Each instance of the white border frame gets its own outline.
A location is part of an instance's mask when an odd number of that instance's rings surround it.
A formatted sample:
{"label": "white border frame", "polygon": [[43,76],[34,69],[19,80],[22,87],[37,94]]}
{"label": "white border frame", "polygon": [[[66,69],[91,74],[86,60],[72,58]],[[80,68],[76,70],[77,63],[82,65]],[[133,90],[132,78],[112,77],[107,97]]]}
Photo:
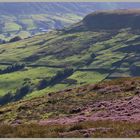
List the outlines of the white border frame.
{"label": "white border frame", "polygon": [[0,0],[0,2],[140,2],[140,0]]}

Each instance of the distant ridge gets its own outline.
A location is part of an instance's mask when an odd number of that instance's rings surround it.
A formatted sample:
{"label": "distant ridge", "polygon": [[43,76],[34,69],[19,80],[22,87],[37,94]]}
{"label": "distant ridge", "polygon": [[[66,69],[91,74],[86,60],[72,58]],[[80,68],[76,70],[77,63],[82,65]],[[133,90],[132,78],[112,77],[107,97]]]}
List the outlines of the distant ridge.
{"label": "distant ridge", "polygon": [[90,28],[94,29],[92,28],[101,29],[113,29],[130,28],[140,28],[140,9],[135,9],[137,10],[114,10],[106,11],[94,12],[88,15],[84,18],[82,22],[83,22],[83,23],[86,27],[92,29]]}

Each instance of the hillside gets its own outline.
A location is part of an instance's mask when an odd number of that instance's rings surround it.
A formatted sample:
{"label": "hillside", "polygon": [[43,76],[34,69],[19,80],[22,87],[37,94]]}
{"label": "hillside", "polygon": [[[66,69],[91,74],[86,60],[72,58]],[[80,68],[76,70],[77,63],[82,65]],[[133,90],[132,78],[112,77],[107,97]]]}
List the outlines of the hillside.
{"label": "hillside", "polygon": [[140,99],[139,94],[140,78],[124,78],[107,82],[102,82],[98,84],[93,84],[82,86],[78,88],[69,89],[57,92],[50,93],[40,97],[28,100],[23,100],[0,107],[0,137],[72,137],[123,137],[140,137],[140,128],[139,124],[140,118]]}
{"label": "hillside", "polygon": [[[114,10],[104,11],[106,10],[94,12],[86,16],[85,17],[76,27],[75,25],[75,29],[76,31],[78,27],[79,28],[87,30],[114,30],[130,28],[135,29],[139,29],[140,27],[140,25],[138,24],[140,20],[140,10],[138,9],[133,10],[129,9],[131,10]],[[73,27],[72,30],[74,30]]]}
{"label": "hillside", "polygon": [[[138,10],[118,10],[120,11],[100,12],[96,12],[92,14],[88,15],[80,22],[70,27],[60,31],[53,31],[16,42],[0,45],[0,69],[11,69],[10,66],[16,63],[23,63],[26,65],[23,69],[10,72],[1,72],[0,83],[0,94],[1,96],[5,95],[9,93],[15,94],[21,88],[26,85],[30,86],[30,91],[25,97],[30,97],[39,96],[47,93],[53,91],[57,91],[61,89],[71,88],[70,87],[83,85],[89,83],[96,83],[103,80],[124,77],[140,76],[139,71],[140,67],[139,58],[139,50],[140,38],[138,26],[140,22],[138,22],[140,15]],[[108,23],[114,22],[114,18],[109,17],[112,15],[116,16],[120,22],[111,27]],[[46,80],[45,81],[42,88],[38,90],[38,86],[42,85],[42,80]],[[103,17],[107,19],[105,22],[99,22]],[[66,73],[66,75],[64,71],[66,69],[74,69]],[[128,19],[122,20],[123,15]],[[129,20],[133,21],[133,24],[127,21]],[[90,21],[93,25],[87,24]],[[98,28],[95,23],[100,27],[103,28]],[[54,80],[58,78],[57,82]],[[136,25],[136,30],[135,27],[135,23]]]}
{"label": "hillside", "polygon": [[[120,10],[118,11],[114,11],[106,12],[105,10],[103,15],[106,19],[104,23],[100,21],[100,16],[104,12],[99,12],[91,14],[87,16],[80,22],[70,27],[60,31],[54,31],[19,41],[2,45],[0,45],[0,66],[1,70],[0,83],[0,93],[1,97],[8,94],[8,101],[17,100],[17,96],[21,98],[30,98],[43,95],[49,92],[56,91],[73,87],[77,87],[85,84],[92,83],[96,83],[100,81],[112,79],[122,77],[127,77],[140,76],[140,64],[139,60],[140,56],[139,53],[140,37],[139,32],[140,34],[139,26],[133,26],[139,22],[140,17],[139,10],[128,11],[124,11]],[[118,19],[120,18],[119,23],[112,26],[111,21],[110,15],[116,15]],[[21,89],[27,86],[28,88],[27,92],[22,94]],[[16,63],[24,64],[23,68],[17,68]],[[127,20],[134,21],[134,24],[129,24]],[[122,16],[126,16],[128,18],[122,21]],[[95,20],[96,18],[97,25],[103,28],[98,28],[95,24]],[[93,23],[93,25],[87,24],[87,22]],[[3,104],[3,98],[0,101],[1,104]]]}
{"label": "hillside", "polygon": [[140,95],[140,53],[140,27],[138,23],[140,22],[140,10],[113,10],[107,11],[103,10],[103,11],[94,12],[86,16],[79,22],[61,30],[54,30],[49,32],[24,39],[17,38],[8,43],[0,45],[0,137],[52,137],[68,137],[72,138],[77,137],[95,137],[111,138],[118,137],[130,138],[133,137],[140,137]]}

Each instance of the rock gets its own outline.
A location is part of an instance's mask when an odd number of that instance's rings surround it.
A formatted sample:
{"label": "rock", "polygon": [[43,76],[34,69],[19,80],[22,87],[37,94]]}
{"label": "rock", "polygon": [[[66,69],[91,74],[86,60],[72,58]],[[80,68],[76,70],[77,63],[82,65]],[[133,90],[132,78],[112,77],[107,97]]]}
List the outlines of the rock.
{"label": "rock", "polygon": [[0,111],[0,114],[3,114],[4,112],[5,111]]}
{"label": "rock", "polygon": [[16,126],[17,125],[19,125],[23,123],[19,120],[15,120],[12,124]]}
{"label": "rock", "polygon": [[52,103],[52,101],[50,100],[48,100],[47,103]]}
{"label": "rock", "polygon": [[51,96],[53,94],[49,93],[48,92],[48,96]]}
{"label": "rock", "polygon": [[122,111],[126,109],[123,108],[116,108],[116,111]]}
{"label": "rock", "polygon": [[86,113],[82,112],[78,115],[86,115],[84,114]]}
{"label": "rock", "polygon": [[77,113],[81,112],[81,108],[75,108],[77,109],[73,109],[69,112],[71,113],[74,114],[72,113]]}
{"label": "rock", "polygon": [[128,113],[127,115],[126,113],[126,116],[130,116],[132,115]]}
{"label": "rock", "polygon": [[128,104],[132,104],[131,100],[130,102],[129,100]]}
{"label": "rock", "polygon": [[135,95],[140,94],[140,90],[136,90],[134,93]]}
{"label": "rock", "polygon": [[77,121],[80,122],[82,122],[86,120],[85,118],[81,118]]}
{"label": "rock", "polygon": [[130,100],[134,98],[132,97],[129,97],[125,98],[125,100]]}
{"label": "rock", "polygon": [[24,110],[28,110],[26,109],[31,108],[27,105],[23,105],[19,107],[18,110],[19,111]]}
{"label": "rock", "polygon": [[72,91],[72,89],[65,89],[67,90],[63,90],[66,92]]}
{"label": "rock", "polygon": [[84,136],[86,138],[88,138],[90,135],[87,133],[85,133]]}

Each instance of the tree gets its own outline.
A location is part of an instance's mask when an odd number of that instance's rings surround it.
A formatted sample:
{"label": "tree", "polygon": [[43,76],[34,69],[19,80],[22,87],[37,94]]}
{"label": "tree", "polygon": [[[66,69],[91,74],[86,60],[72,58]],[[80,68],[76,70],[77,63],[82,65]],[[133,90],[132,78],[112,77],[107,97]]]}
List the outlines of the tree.
{"label": "tree", "polygon": [[46,86],[47,88],[48,83],[46,79],[42,79],[39,83],[37,88],[40,90],[45,88]]}
{"label": "tree", "polygon": [[17,90],[14,97],[14,101],[18,101],[19,100],[23,98],[21,97],[23,97],[30,92],[31,88],[30,89],[30,85],[26,85],[22,86],[19,90],[18,88]]}
{"label": "tree", "polygon": [[1,97],[0,98],[0,105],[3,105],[8,103],[12,101],[14,96],[13,95],[11,92],[8,92],[7,94]]}
{"label": "tree", "polygon": [[12,43],[10,42],[14,42],[22,40],[23,39],[19,36],[17,36],[11,39],[10,40],[9,42]]}
{"label": "tree", "polygon": [[17,64],[14,64],[10,66],[9,66],[6,68],[2,70],[0,70],[0,74],[3,74],[12,72],[20,70],[24,68],[25,66],[25,64],[20,63],[22,64],[18,63],[15,63]]}

